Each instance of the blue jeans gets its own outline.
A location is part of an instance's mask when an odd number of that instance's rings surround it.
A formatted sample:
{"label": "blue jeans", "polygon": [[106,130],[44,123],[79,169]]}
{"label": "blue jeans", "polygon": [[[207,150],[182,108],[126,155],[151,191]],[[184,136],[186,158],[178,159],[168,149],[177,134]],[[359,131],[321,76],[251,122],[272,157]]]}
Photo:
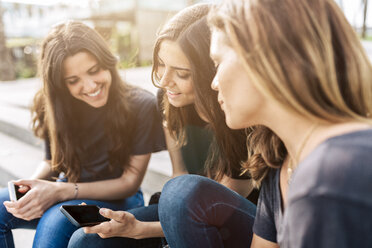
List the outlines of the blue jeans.
{"label": "blue jeans", "polygon": [[[121,247],[126,248],[136,248],[134,247],[143,248],[157,248],[162,246],[161,238],[135,239],[118,237],[112,238],[102,239],[96,234],[85,234],[82,228],[81,228],[72,235],[69,243],[68,248],[79,248],[81,247],[98,248],[104,247],[117,248]],[[132,213],[138,220],[143,221],[159,221],[158,216],[158,205],[154,204],[147,207],[142,207],[129,210],[128,212]]]}
{"label": "blue jeans", "polygon": [[252,230],[256,209],[255,205],[240,195],[210,179],[204,177],[193,175],[184,175],[173,179],[166,183],[163,189],[159,204],[159,217],[167,242],[171,248],[195,247],[208,248],[233,247],[231,248],[250,247],[253,234]]}
{"label": "blue jeans", "polygon": [[[61,213],[59,209],[61,205],[66,204],[74,205],[83,202],[87,204],[92,204],[111,209],[118,210],[128,209],[143,206],[144,204],[142,192],[138,191],[134,196],[122,200],[108,201],[104,201],[81,199],[72,200],[64,202],[58,203],[47,210],[40,219],[29,221],[17,218],[8,212],[3,204],[0,205],[0,248],[13,248],[14,246],[13,236],[11,230],[18,228],[36,229],[36,232],[33,243],[33,247],[42,248],[63,248],[67,247],[70,237],[77,229],[77,227],[70,223],[66,217]],[[0,190],[0,202],[8,201],[9,197],[7,188],[5,188]]]}

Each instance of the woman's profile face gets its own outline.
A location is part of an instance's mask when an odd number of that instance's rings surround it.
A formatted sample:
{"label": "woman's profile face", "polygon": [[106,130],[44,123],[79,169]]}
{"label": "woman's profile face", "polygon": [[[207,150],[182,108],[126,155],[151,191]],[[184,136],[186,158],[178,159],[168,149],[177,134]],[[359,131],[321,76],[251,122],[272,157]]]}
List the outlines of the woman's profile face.
{"label": "woman's profile face", "polygon": [[93,107],[98,108],[104,106],[107,102],[112,79],[110,71],[102,68],[94,56],[87,52],[79,52],[74,55],[70,56],[65,59],[63,64],[64,72],[64,81],[69,91],[73,97],[86,103]]}
{"label": "woman's profile face", "polygon": [[187,58],[177,43],[169,40],[165,40],[161,42],[158,54],[158,67],[156,73],[159,80],[159,86],[165,89],[170,104],[171,104],[175,107],[182,107],[194,103],[194,91],[192,82],[191,69],[190,64]]}
{"label": "woman's profile face", "polygon": [[245,69],[240,58],[233,48],[229,45],[224,33],[218,30],[214,30],[212,33],[210,53],[211,57],[218,68],[214,79],[212,83],[212,88],[218,91],[218,100],[222,109],[225,113],[226,117],[226,122],[229,127],[233,129],[239,129],[248,127],[260,123],[264,101],[262,94],[258,91],[251,81],[248,74]]}

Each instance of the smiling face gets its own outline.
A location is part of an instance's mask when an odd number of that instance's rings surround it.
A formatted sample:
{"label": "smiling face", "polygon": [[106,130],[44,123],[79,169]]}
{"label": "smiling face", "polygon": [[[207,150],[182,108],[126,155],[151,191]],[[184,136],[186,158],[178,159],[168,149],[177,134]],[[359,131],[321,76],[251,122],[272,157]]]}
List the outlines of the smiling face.
{"label": "smiling face", "polygon": [[102,68],[94,56],[87,52],[79,52],[74,55],[70,56],[65,59],[63,64],[64,72],[64,80],[69,91],[73,97],[86,103],[93,107],[98,108],[104,106],[107,102],[112,79],[110,71]]}
{"label": "smiling face", "polygon": [[191,69],[190,64],[187,58],[177,43],[169,40],[165,40],[161,42],[158,54],[158,67],[156,73],[159,80],[159,86],[165,89],[170,104],[171,104],[175,107],[182,107],[194,103],[194,91],[192,82]]}
{"label": "smiling face", "polygon": [[238,55],[233,48],[229,45],[224,33],[218,30],[213,30],[212,35],[210,53],[213,60],[218,67],[216,75],[212,83],[212,88],[218,91],[218,100],[226,116],[226,123],[230,128],[235,129],[245,128],[256,124],[260,124],[262,116],[262,108],[265,102],[261,94],[252,83]]}

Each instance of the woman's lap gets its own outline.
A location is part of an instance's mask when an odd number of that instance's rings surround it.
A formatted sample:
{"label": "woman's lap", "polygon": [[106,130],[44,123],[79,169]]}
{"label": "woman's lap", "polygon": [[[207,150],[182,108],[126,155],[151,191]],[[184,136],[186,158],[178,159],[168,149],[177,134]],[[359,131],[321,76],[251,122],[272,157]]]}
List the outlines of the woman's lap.
{"label": "woman's lap", "polygon": [[253,235],[252,230],[256,209],[255,205],[236,193],[208,178],[192,175],[185,175],[173,179],[166,184],[162,192],[159,204],[159,217],[167,240],[171,247],[249,247]]}
{"label": "woman's lap", "polygon": [[[15,217],[7,212],[4,206],[0,206],[0,221],[2,224],[1,231],[6,233],[6,237],[0,237],[2,243],[6,238],[8,246],[12,247],[13,242],[10,230],[18,228],[27,228],[36,229],[33,247],[46,247],[50,248],[57,247],[67,247],[68,241],[72,234],[77,228],[69,222],[59,209],[62,204],[71,205],[79,204],[83,202],[87,204],[92,204],[116,210],[124,210],[138,207],[143,205],[143,199],[142,192],[139,191],[137,194],[124,200],[116,201],[102,201],[79,199],[59,203],[48,209],[40,219],[36,219],[32,221],[26,221]],[[5,193],[4,188],[0,193],[1,201],[8,200],[9,198]]]}

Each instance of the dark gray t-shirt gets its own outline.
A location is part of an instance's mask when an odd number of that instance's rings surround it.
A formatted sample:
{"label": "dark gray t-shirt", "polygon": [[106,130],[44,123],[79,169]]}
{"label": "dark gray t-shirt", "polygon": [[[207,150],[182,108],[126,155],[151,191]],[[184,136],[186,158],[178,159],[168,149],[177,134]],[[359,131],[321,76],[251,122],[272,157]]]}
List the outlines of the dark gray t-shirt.
{"label": "dark gray t-shirt", "polygon": [[[118,164],[114,166],[113,170],[109,170],[109,150],[111,145],[105,131],[105,107],[99,108],[93,108],[83,103],[79,106],[80,118],[78,136],[80,146],[76,148],[77,154],[82,168],[79,182],[86,182],[110,179],[120,177],[123,171],[122,165]],[[135,108],[133,111],[134,115],[135,127],[133,138],[132,147],[128,147],[131,151],[131,155],[140,155],[155,152],[166,149],[164,134],[162,129],[161,118],[157,109],[157,102],[154,95],[142,89],[134,88],[131,107]],[[49,141],[45,140],[46,155],[46,159],[50,161],[51,157]]]}
{"label": "dark gray t-shirt", "polygon": [[316,148],[304,161],[300,163],[293,176],[288,195],[288,206],[285,213],[282,234],[278,240],[281,248],[291,247],[296,248],[312,247],[317,248],[342,248],[347,247],[372,248],[372,129],[354,132],[328,139]]}

